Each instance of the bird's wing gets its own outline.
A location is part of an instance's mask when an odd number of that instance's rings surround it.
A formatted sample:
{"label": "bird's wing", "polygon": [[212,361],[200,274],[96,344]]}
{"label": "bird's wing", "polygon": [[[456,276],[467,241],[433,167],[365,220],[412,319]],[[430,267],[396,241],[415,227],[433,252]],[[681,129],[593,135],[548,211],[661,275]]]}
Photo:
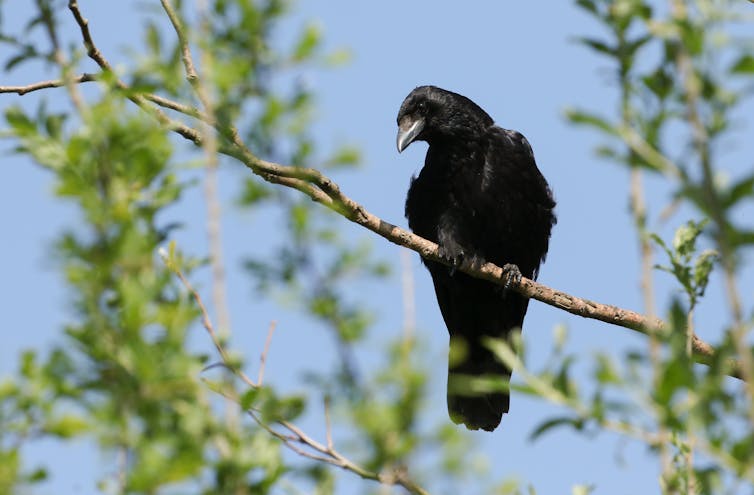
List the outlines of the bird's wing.
{"label": "bird's wing", "polygon": [[547,252],[549,235],[554,219],[552,212],[554,202],[547,183],[537,167],[531,146],[523,135],[516,131],[493,127],[490,131],[484,153],[484,165],[480,173],[479,194],[471,196],[474,221],[492,235],[485,237],[479,253],[488,260],[498,264],[515,263],[526,277],[534,277],[538,267]]}

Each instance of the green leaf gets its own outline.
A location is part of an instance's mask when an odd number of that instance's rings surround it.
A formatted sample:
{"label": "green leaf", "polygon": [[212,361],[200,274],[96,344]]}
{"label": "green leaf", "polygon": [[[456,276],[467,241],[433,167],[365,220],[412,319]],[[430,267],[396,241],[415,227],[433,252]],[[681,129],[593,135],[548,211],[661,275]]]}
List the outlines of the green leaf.
{"label": "green leaf", "polygon": [[30,47],[25,47],[27,48],[16,55],[12,57],[7,60],[4,66],[4,71],[9,72],[13,69],[21,64],[31,60],[40,56],[34,49]]}
{"label": "green leaf", "polygon": [[591,126],[612,136],[619,136],[618,130],[610,123],[606,120],[593,114],[586,112],[574,110],[566,110],[566,118],[575,124]]}
{"label": "green leaf", "polygon": [[595,16],[598,16],[599,14],[595,0],[577,0],[576,3],[578,6]]}
{"label": "green leaf", "polygon": [[688,256],[695,250],[696,242],[704,227],[708,223],[708,219],[705,219],[698,223],[691,220],[676,230],[673,242],[673,248],[680,256]]}
{"label": "green leaf", "polygon": [[575,356],[567,356],[562,362],[555,378],[553,382],[553,386],[564,394],[565,396],[570,397],[575,394],[575,384],[570,377],[570,369],[575,360]]}
{"label": "green leaf", "polygon": [[294,52],[292,58],[294,62],[300,62],[309,59],[320,44],[322,35],[320,27],[316,24],[309,24],[302,33],[294,49]]}
{"label": "green leaf", "polygon": [[613,57],[617,55],[617,48],[610,46],[604,42],[592,38],[580,37],[575,40],[579,43],[585,45],[591,48],[595,51],[599,53]]}
{"label": "green leaf", "polygon": [[87,430],[88,428],[88,423],[86,419],[80,416],[69,414],[50,420],[45,426],[45,430],[51,434],[63,438],[71,438]]}
{"label": "green leaf", "polygon": [[25,477],[27,481],[34,483],[39,482],[47,480],[49,476],[48,471],[44,468],[37,468]]}
{"label": "green leaf", "polygon": [[751,244],[754,244],[754,230],[742,229],[734,231],[731,235],[731,241],[735,246],[739,246]]}
{"label": "green leaf", "polygon": [[723,199],[723,205],[726,209],[735,205],[740,201],[749,197],[754,196],[754,174],[744,177],[744,178],[737,182],[728,190]]}
{"label": "green leaf", "polygon": [[349,63],[352,60],[353,56],[351,51],[345,48],[344,48],[334,50],[326,55],[324,62],[328,65],[332,67],[342,66]]}
{"label": "green leaf", "polygon": [[674,81],[668,70],[665,66],[661,66],[655,71],[641,78],[643,83],[655,96],[661,100],[665,100],[672,92]]}
{"label": "green leaf", "polygon": [[532,441],[537,439],[554,428],[564,426],[570,426],[579,431],[583,429],[584,424],[582,419],[571,417],[558,417],[556,418],[549,419],[539,424],[529,436],[529,439]]}
{"label": "green leaf", "polygon": [[307,204],[298,203],[291,208],[290,215],[291,227],[297,235],[302,235],[306,231],[310,221],[311,211]]}
{"label": "green leaf", "polygon": [[292,396],[281,400],[277,405],[278,410],[277,413],[280,418],[287,421],[293,420],[300,416],[303,412],[306,404],[304,396]]}
{"label": "green leaf", "polygon": [[715,263],[719,258],[719,254],[717,251],[708,249],[703,251],[697,258],[694,268],[694,285],[699,296],[702,296],[708,283],[709,277]]}
{"label": "green leaf", "polygon": [[657,234],[656,233],[652,233],[651,232],[650,237],[656,244],[662,248],[667,252],[670,254],[670,251],[663,239]]}
{"label": "green leaf", "polygon": [[23,111],[20,107],[11,107],[6,110],[5,115],[6,120],[13,130],[15,134],[21,137],[26,137],[37,134],[37,129],[35,124]]}
{"label": "green leaf", "polygon": [[643,35],[631,41],[626,43],[625,47],[620,50],[621,55],[631,58],[635,55],[637,51],[647,43],[653,39],[651,35]]}
{"label": "green leaf", "polygon": [[160,31],[154,23],[148,21],[145,31],[146,44],[154,56],[155,55],[159,54],[161,49],[162,43]]}
{"label": "green leaf", "polygon": [[754,73],[754,56],[749,54],[745,54],[740,57],[729,69],[731,73],[738,74],[749,74]]}
{"label": "green leaf", "polygon": [[361,152],[359,148],[354,146],[342,146],[326,161],[325,166],[330,168],[347,167],[357,165],[361,160]]}
{"label": "green leaf", "polygon": [[260,396],[260,387],[250,387],[241,397],[239,401],[240,406],[244,411],[249,410],[253,408],[257,400]]}
{"label": "green leaf", "polygon": [[596,356],[597,360],[597,366],[595,370],[594,375],[598,383],[607,384],[609,383],[616,384],[621,382],[620,375],[616,369],[614,363],[608,355],[600,353]]}
{"label": "green leaf", "polygon": [[254,205],[266,199],[273,197],[274,192],[270,186],[254,177],[244,180],[244,186],[238,202],[243,205]]}

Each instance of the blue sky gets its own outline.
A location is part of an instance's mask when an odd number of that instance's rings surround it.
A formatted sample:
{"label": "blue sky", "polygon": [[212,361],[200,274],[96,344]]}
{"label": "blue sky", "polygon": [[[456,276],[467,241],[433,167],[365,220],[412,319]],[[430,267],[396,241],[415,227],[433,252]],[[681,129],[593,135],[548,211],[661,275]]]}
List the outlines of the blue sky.
{"label": "blue sky", "polygon": [[[559,221],[554,230],[548,258],[540,273],[540,282],[573,294],[641,311],[637,247],[628,211],[628,175],[623,169],[594,157],[592,148],[601,141],[589,131],[568,126],[562,114],[567,107],[595,109],[609,115],[616,110],[615,88],[611,86],[605,61],[571,41],[576,36],[599,34],[597,26],[569,2],[477,2],[465,5],[427,1],[337,2],[301,1],[278,35],[282,44],[305,22],[313,19],[322,26],[328,48],[348,47],[353,57],[349,65],[332,71],[310,70],[304,76],[319,98],[312,133],[324,151],[344,142],[362,147],[364,167],[339,179],[344,192],[384,219],[404,226],[403,203],[410,178],[422,165],[427,145],[415,143],[399,156],[395,148],[395,115],[404,96],[416,85],[433,84],[467,95],[484,108],[501,126],[521,131],[531,142],[538,164],[555,193]],[[0,258],[0,302],[4,319],[4,344],[0,349],[0,376],[12,372],[20,348],[44,349],[60,339],[61,326],[67,317],[65,288],[51,258],[49,243],[64,226],[76,223],[75,211],[53,200],[49,177],[21,156],[2,157],[10,180],[0,181],[0,225],[5,233]],[[560,430],[531,443],[527,437],[540,421],[558,412],[550,405],[513,394],[510,413],[494,433],[471,433],[480,452],[489,456],[495,477],[514,477],[533,484],[541,494],[568,493],[573,484],[594,484],[600,494],[657,493],[658,464],[644,446],[605,433],[588,439]],[[230,213],[224,222],[225,252],[229,267],[229,293],[237,347],[257,355],[268,321],[275,318],[279,324],[266,374],[283,388],[301,387],[300,368],[326,369],[333,349],[324,332],[300,333],[296,317],[280,307],[250,302],[249,279],[236,267],[253,239],[264,239],[271,226],[256,216]],[[553,344],[553,327],[563,324],[569,329],[568,349],[581,359],[581,372],[588,371],[592,352],[608,351],[619,357],[625,349],[645,346],[647,341],[629,331],[576,317],[532,301],[525,324],[525,337],[534,370],[543,362]],[[428,361],[437,361],[426,420],[433,424],[445,418],[445,331],[428,275],[413,254],[418,331],[433,344]],[[101,2],[81,0],[81,8],[91,22],[95,40],[112,61],[127,60],[123,50],[136,38],[140,16],[133,10],[152,2]],[[90,493],[92,480],[108,468],[109,460],[96,457],[86,445],[70,447],[50,443],[32,450],[32,455],[56,464],[48,493]],[[179,238],[182,248],[201,254],[205,248],[204,213],[199,193],[183,202],[175,217],[198,219]],[[720,280],[715,277],[698,314],[703,336],[713,340],[720,330],[719,315],[726,312]],[[400,272],[398,248],[355,226],[344,227],[349,236],[371,240],[378,255]],[[398,276],[373,291],[370,302],[376,308],[401,308]],[[371,338],[379,345],[400,330],[401,312],[384,310]],[[648,205],[654,216],[670,199],[660,180],[646,180]],[[221,174],[226,210],[231,205],[235,180],[246,170],[232,166]],[[55,76],[35,68],[14,73],[7,83],[20,84]],[[657,274],[657,305],[662,310],[672,295],[669,277]],[[666,235],[690,217],[684,210],[664,225],[651,225]],[[11,12],[6,3],[4,15],[23,19],[31,6],[24,5]],[[16,96],[2,95],[0,108],[18,102]],[[70,448],[93,462],[73,461]],[[211,349],[210,342],[197,333],[196,344]],[[747,303],[751,301],[752,285],[743,286]],[[24,96],[31,107],[42,94]],[[748,159],[735,167],[751,167]],[[46,97],[64,97],[62,91]]]}

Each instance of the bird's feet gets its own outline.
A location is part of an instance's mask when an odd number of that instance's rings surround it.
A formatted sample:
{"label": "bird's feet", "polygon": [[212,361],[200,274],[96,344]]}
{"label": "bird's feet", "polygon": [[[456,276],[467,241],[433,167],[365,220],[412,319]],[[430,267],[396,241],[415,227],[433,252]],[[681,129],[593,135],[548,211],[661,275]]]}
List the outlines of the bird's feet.
{"label": "bird's feet", "polygon": [[440,242],[438,246],[438,254],[441,258],[449,263],[450,276],[454,275],[456,268],[460,266],[465,257],[465,253],[461,245],[451,240],[445,240],[445,242]]}
{"label": "bird's feet", "polygon": [[507,291],[520,284],[522,277],[520,270],[517,265],[508,263],[502,267],[502,278],[504,281],[504,290]]}
{"label": "bird's feet", "polygon": [[459,244],[452,241],[439,244],[438,249],[438,255],[450,264],[449,270],[451,276],[455,274],[457,267],[458,269],[466,260],[472,268],[479,269],[486,262],[483,258],[477,255],[466,252],[460,244]]}

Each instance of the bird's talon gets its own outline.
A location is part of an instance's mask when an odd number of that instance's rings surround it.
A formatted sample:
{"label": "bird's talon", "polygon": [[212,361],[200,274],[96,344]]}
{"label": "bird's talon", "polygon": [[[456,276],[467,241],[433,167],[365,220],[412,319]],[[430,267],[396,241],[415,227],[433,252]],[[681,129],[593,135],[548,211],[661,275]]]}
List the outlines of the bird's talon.
{"label": "bird's talon", "polygon": [[438,255],[443,259],[449,262],[450,265],[453,270],[461,265],[464,259],[465,255],[462,250],[452,250],[440,245],[438,251]]}
{"label": "bird's talon", "polygon": [[505,290],[510,290],[512,287],[517,286],[521,283],[522,277],[520,270],[517,265],[513,264],[505,264],[502,268],[503,272],[501,277],[505,280],[504,287]]}
{"label": "bird's talon", "polygon": [[471,258],[470,263],[471,267],[475,270],[480,270],[485,263],[485,260],[480,256],[475,255]]}

